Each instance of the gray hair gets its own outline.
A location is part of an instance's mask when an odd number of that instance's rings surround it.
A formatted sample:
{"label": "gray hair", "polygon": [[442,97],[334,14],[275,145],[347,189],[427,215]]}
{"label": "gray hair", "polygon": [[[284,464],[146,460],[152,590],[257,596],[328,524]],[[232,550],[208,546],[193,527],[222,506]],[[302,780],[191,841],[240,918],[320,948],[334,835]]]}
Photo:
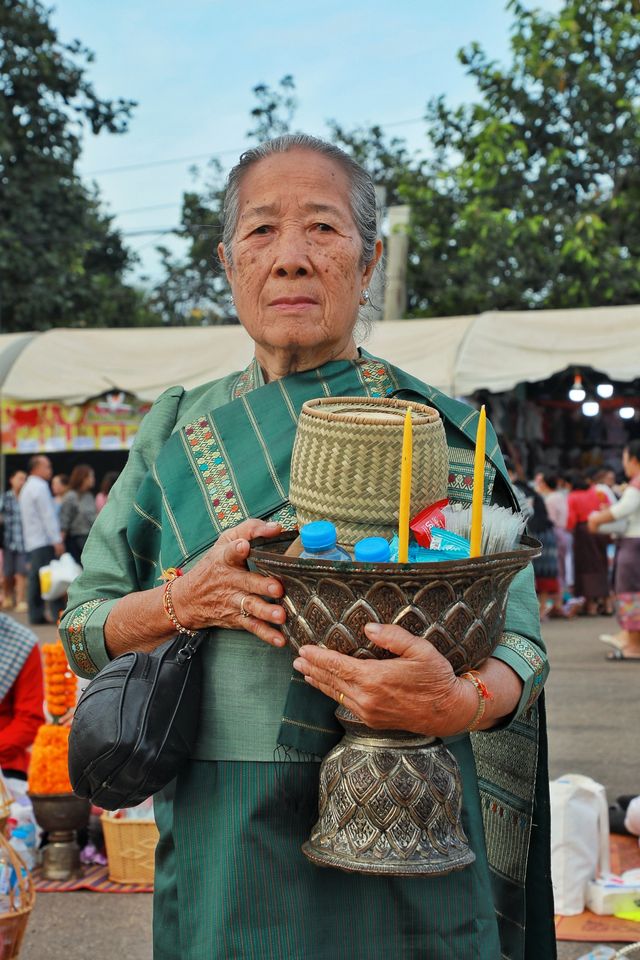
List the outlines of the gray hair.
{"label": "gray hair", "polygon": [[231,170],[228,177],[223,213],[222,241],[227,258],[232,262],[232,243],[239,219],[239,192],[242,179],[247,170],[259,161],[275,154],[288,152],[295,149],[310,150],[336,162],[348,175],[351,186],[350,207],[362,244],[362,266],[370,263],[374,256],[377,237],[376,200],[373,180],[367,171],[340,148],[318,138],[304,134],[289,134],[262,143],[242,154],[239,161]]}

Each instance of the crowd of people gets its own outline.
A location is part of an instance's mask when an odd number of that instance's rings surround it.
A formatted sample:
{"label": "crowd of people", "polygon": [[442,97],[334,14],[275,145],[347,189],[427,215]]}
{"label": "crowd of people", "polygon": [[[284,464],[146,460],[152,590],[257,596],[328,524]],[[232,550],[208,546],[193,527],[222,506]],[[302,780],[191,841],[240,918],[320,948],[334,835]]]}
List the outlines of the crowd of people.
{"label": "crowd of people", "polygon": [[634,440],[625,445],[622,455],[624,478],[608,467],[587,472],[575,471],[559,474],[539,470],[530,483],[523,479],[513,463],[507,459],[508,470],[520,500],[521,508],[528,516],[528,531],[542,542],[542,554],[534,563],[541,619],[582,616],[617,616],[620,627],[619,632],[601,634],[600,639],[614,647],[608,659],[640,659],[640,441]]}
{"label": "crowd of people", "polygon": [[68,552],[77,563],[81,562],[82,549],[98,513],[104,506],[118,473],[112,470],[103,477],[98,494],[93,493],[96,481],[94,469],[86,464],[77,464],[69,474],[54,474],[50,458],[43,454],[36,454],[30,458],[26,469],[14,468],[9,477],[9,485],[2,499],[1,509],[3,556],[3,586],[2,609],[28,614],[29,623],[36,624],[56,621],[55,613],[47,608],[41,594],[39,571],[56,557]]}

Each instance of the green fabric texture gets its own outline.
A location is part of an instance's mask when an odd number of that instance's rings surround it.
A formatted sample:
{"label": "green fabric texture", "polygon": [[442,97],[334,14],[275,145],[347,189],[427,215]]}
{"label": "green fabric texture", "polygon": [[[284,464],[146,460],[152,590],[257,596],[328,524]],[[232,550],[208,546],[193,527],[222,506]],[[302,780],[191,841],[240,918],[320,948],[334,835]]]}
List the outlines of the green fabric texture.
{"label": "green fabric texture", "polygon": [[[473,865],[444,877],[406,879],[366,876],[312,866],[299,851],[314,821],[318,782],[318,764],[194,763],[176,781],[174,802],[160,802],[161,857],[160,902],[164,911],[155,928],[154,960],[215,960],[388,960],[395,957],[410,960],[499,960],[501,953],[484,848],[481,817],[471,749],[467,738],[451,745],[462,772],[464,799],[463,825],[477,858]],[[167,927],[163,905],[178,902],[178,923]]]}
{"label": "green fabric texture", "polygon": [[[157,585],[163,567],[191,565],[226,530],[248,515],[292,519],[287,505],[288,473],[297,414],[304,400],[321,395],[399,395],[418,398],[438,408],[443,416],[451,460],[450,497],[465,499],[478,413],[365,353],[359,361],[342,361],[262,387],[255,369],[186,393],[179,386],[164,393],[143,423],[127,466],[96,523],[84,554],[85,570],[71,588],[68,608],[60,632],[75,670],[89,677],[109,660],[104,647],[104,622],[116,598]],[[204,683],[201,726],[194,758],[218,762],[211,764],[192,763],[191,768],[244,769],[254,761],[263,761],[259,776],[268,779],[278,765],[271,762],[278,743],[306,755],[324,756],[343,733],[332,715],[336,704],[290,673],[290,653],[270,649],[242,631],[213,631],[203,650]],[[509,594],[505,634],[494,655],[508,663],[524,681],[521,702],[504,730],[474,736],[474,750],[482,766],[480,805],[490,848],[491,873],[499,911],[519,933],[504,956],[516,960],[524,958],[525,877],[534,808],[534,784],[545,778],[538,757],[538,713],[534,706],[548,669],[537,625],[537,608],[530,572],[515,579]],[[488,428],[487,491],[495,503],[512,504],[513,498],[493,432]],[[160,871],[159,891],[173,868],[169,839]],[[548,821],[541,821],[538,833],[543,844],[548,842]],[[529,779],[512,775],[508,764],[527,771]],[[170,798],[158,803],[170,821]],[[181,828],[181,814],[165,832]],[[522,755],[513,752],[514,741],[524,747]]]}

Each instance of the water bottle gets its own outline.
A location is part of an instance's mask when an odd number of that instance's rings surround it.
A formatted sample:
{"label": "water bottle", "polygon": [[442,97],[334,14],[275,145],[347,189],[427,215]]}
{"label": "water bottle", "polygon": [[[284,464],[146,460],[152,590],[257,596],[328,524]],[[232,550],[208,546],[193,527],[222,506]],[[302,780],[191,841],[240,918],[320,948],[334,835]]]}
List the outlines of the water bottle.
{"label": "water bottle", "polygon": [[381,537],[369,537],[358,541],[355,545],[355,560],[359,562],[380,562],[385,563],[390,562],[391,553],[389,544],[387,540]]}
{"label": "water bottle", "polygon": [[300,531],[300,537],[304,548],[299,558],[306,559],[341,561],[351,561],[351,557],[347,552],[337,545],[337,533],[334,524],[329,521],[314,521],[303,526]]}

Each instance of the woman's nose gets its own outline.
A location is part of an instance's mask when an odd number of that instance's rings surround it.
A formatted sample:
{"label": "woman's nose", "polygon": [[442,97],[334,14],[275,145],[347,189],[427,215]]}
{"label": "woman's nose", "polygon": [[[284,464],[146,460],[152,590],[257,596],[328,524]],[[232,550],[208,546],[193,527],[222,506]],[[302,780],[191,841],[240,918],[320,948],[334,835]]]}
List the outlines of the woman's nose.
{"label": "woman's nose", "polygon": [[313,270],[306,248],[305,239],[296,233],[282,236],[279,241],[274,260],[272,271],[278,278],[291,277],[302,277],[310,275]]}

